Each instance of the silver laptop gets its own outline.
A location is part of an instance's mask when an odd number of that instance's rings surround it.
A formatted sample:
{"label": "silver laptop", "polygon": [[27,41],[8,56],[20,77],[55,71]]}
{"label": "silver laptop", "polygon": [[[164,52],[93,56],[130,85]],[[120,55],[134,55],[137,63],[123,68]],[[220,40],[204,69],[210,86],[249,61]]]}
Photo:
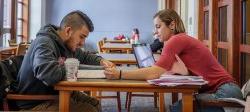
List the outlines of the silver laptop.
{"label": "silver laptop", "polygon": [[150,67],[154,65],[155,61],[154,57],[149,44],[142,43],[144,44],[134,44],[132,45],[134,53],[137,63],[138,67],[141,68]]}

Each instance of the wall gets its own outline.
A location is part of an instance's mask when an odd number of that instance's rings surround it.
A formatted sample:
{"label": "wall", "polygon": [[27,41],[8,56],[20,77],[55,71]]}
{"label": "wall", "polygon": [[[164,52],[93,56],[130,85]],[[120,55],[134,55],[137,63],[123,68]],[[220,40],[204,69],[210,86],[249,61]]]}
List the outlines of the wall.
{"label": "wall", "polygon": [[30,32],[29,30],[30,34],[29,33],[30,37],[29,39],[31,40],[35,39],[36,35],[36,34],[39,30],[41,26],[42,15],[41,14],[42,6],[41,8],[42,4],[41,6],[43,0],[31,0],[30,3],[30,10],[31,8],[30,13]]}
{"label": "wall", "polygon": [[31,0],[30,3],[30,23],[29,40],[34,40],[36,37],[37,32],[40,30],[40,27],[45,25],[46,17],[46,1],[48,0]]}
{"label": "wall", "polygon": [[250,12],[249,14],[250,10],[250,1],[248,0],[246,2],[246,42],[249,46],[250,42],[250,20],[249,22],[250,18]]}
{"label": "wall", "polygon": [[137,27],[140,31],[140,41],[148,43],[152,42],[153,38],[152,39],[153,25],[153,16],[157,11],[157,7],[158,3],[157,0],[100,0],[76,0],[72,1],[66,0],[46,0],[46,23],[52,23],[59,26],[60,21],[63,17],[65,15],[73,10],[80,10],[86,13],[92,20],[94,24],[95,28],[94,32],[90,34],[87,40],[86,39],[86,44],[85,48],[88,50],[96,50],[96,42],[104,37],[112,38],[119,34],[125,34],[126,36],[130,36],[133,28]]}

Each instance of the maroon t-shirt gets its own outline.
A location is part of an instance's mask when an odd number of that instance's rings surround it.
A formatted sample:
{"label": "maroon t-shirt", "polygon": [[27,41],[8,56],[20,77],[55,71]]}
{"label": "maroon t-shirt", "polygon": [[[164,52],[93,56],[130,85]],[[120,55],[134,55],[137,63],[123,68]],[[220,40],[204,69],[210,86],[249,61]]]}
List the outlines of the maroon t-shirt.
{"label": "maroon t-shirt", "polygon": [[194,75],[201,76],[206,80],[208,81],[208,84],[202,87],[201,92],[215,92],[219,86],[227,82],[234,82],[234,81],[231,75],[223,68],[212,54],[210,51],[203,43],[196,39],[189,36],[184,33],[183,33],[172,36],[168,41],[164,42],[164,47],[162,51],[162,53],[159,59],[156,63],[155,65],[163,68],[169,71],[176,60],[175,57],[175,53],[179,56],[186,66],[193,76]]}

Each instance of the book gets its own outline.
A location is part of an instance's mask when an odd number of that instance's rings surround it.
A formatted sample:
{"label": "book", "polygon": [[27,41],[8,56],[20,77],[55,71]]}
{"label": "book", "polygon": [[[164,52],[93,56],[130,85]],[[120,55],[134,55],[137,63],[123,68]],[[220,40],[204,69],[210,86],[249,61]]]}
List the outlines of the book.
{"label": "book", "polygon": [[171,86],[186,85],[204,85],[208,83],[208,82],[204,80],[201,76],[188,76],[184,75],[186,76],[180,75],[174,75],[170,74],[172,75],[163,74],[159,79],[147,80],[148,83],[161,86]]}
{"label": "book", "polygon": [[86,78],[87,79],[92,78],[96,79],[97,78],[101,79],[106,78],[104,72],[104,70],[78,70],[77,77],[78,78]]}
{"label": "book", "polygon": [[104,67],[103,66],[95,65],[90,65],[80,64],[79,67],[80,70],[104,70]]}

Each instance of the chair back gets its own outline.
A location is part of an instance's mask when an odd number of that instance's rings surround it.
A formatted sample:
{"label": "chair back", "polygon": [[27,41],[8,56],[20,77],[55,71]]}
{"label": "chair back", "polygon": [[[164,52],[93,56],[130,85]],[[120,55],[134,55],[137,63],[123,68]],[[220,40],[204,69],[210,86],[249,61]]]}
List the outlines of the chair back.
{"label": "chair back", "polygon": [[18,82],[16,81],[18,72],[21,66],[24,56],[14,56],[12,57],[8,58],[10,59],[0,61],[0,104],[3,106],[0,106],[0,111],[9,111],[16,110],[20,109],[14,104],[16,102],[9,102],[9,100],[13,101],[14,100],[23,100],[21,101],[28,100],[40,100],[38,101],[45,100],[58,100],[58,95],[35,95],[14,93],[18,85]]}
{"label": "chair back", "polygon": [[249,94],[250,96],[250,78],[243,86],[241,90],[242,94],[243,94],[243,98],[246,99]]}
{"label": "chair back", "polygon": [[16,82],[18,72],[21,66],[23,58],[23,56],[11,56],[11,57],[5,60],[0,61],[0,95],[1,103],[9,91],[10,90],[15,90],[17,86],[17,80]]}
{"label": "chair back", "polygon": [[104,44],[104,40],[101,40],[97,43],[98,53],[102,53],[103,51],[102,52],[102,47]]}
{"label": "chair back", "polygon": [[16,56],[23,55],[27,54],[26,53],[27,44],[23,44],[22,43],[18,44],[18,45],[16,53]]}
{"label": "chair back", "polygon": [[12,47],[18,46],[18,44],[14,41],[16,40],[8,40],[9,46]]}

